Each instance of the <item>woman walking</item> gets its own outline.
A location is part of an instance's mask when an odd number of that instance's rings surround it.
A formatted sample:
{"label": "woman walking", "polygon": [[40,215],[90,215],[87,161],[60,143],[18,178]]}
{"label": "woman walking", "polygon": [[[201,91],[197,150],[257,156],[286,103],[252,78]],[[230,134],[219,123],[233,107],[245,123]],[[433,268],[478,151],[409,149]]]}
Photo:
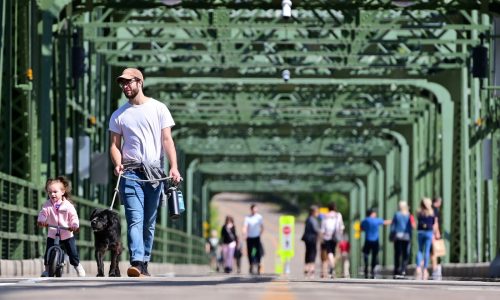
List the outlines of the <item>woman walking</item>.
{"label": "woman walking", "polygon": [[406,268],[407,268],[410,250],[412,229],[415,229],[415,223],[409,212],[408,204],[404,201],[400,201],[398,205],[398,211],[394,215],[391,225],[391,236],[394,243],[394,270],[393,274],[394,278],[404,278],[406,275]]}
{"label": "woman walking", "polygon": [[427,271],[430,259],[430,249],[434,235],[439,240],[440,235],[437,223],[436,216],[434,215],[434,211],[432,207],[432,201],[428,198],[423,198],[420,204],[420,208],[417,214],[418,228],[418,249],[416,261],[416,268],[415,275],[416,279],[422,279],[427,280],[429,276],[428,269]]}
{"label": "woman walking", "polygon": [[305,266],[304,273],[306,278],[310,279],[314,278],[315,268],[315,264],[317,253],[317,247],[318,235],[321,229],[317,218],[319,213],[319,209],[316,205],[312,205],[309,210],[309,216],[306,221],[305,226],[304,232],[302,237],[302,241],[304,241],[306,250],[305,253]]}
{"label": "woman walking", "polygon": [[235,251],[238,241],[234,224],[234,220],[232,216],[227,216],[225,222],[225,223],[222,227],[221,231],[222,249],[222,253],[224,264],[224,273],[231,273],[233,268],[233,260]]}

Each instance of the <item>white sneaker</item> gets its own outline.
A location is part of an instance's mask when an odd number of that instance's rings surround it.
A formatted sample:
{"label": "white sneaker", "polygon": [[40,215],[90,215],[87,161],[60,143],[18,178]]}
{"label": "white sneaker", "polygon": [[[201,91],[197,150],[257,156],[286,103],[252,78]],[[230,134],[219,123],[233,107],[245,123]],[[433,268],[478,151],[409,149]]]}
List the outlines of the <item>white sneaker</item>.
{"label": "white sneaker", "polygon": [[82,265],[80,263],[79,265],[74,267],[76,271],[78,277],[85,277],[86,275],[85,271]]}

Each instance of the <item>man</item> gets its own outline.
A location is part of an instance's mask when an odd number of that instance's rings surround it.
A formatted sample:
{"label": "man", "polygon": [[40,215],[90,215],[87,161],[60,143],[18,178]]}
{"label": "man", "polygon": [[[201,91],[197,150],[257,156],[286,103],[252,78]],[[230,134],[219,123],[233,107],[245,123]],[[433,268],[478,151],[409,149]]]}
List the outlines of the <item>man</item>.
{"label": "man", "polygon": [[379,243],[379,226],[391,224],[391,220],[386,220],[377,217],[377,213],[375,209],[369,209],[366,214],[367,217],[361,222],[361,230],[365,232],[365,243],[362,250],[364,259],[364,272],[365,278],[368,278],[368,266],[369,256],[371,252],[371,278],[375,278],[375,268],[378,263],[378,253],[380,248]]}
{"label": "man", "polygon": [[175,124],[167,107],[162,103],[143,94],[144,76],[137,68],[126,68],[121,75],[116,79],[128,101],[114,112],[110,118],[109,127],[111,139],[110,153],[115,175],[122,175],[120,182],[120,194],[125,210],[127,225],[127,233],[131,267],[126,271],[129,277],[150,276],[147,267],[151,257],[158,207],[163,184],[159,179],[165,177],[163,170],[163,151],[165,151],[170,164],[169,175],[176,184],[181,178],[177,165],[177,160],[174,142],[171,133],[171,128]]}
{"label": "man", "polygon": [[263,249],[260,238],[262,234],[264,229],[263,224],[263,217],[257,213],[258,211],[256,204],[252,204],[250,207],[251,213],[250,215],[245,217],[244,224],[242,231],[244,237],[246,237],[247,247],[247,253],[249,260],[250,270],[250,274],[254,274],[253,266],[257,266],[257,274],[261,274],[261,258],[263,254]]}

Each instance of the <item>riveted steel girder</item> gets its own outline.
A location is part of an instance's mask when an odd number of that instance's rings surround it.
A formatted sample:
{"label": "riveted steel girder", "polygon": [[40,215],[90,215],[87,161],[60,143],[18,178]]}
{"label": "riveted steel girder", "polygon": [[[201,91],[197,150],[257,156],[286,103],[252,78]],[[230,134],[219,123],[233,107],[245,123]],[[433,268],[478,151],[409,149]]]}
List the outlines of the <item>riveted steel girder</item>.
{"label": "riveted steel girder", "polygon": [[226,175],[230,174],[247,175],[277,175],[304,176],[327,177],[355,175],[360,176],[365,175],[372,170],[372,166],[359,162],[350,164],[344,162],[328,163],[324,162],[318,163],[288,163],[282,162],[272,163],[250,163],[241,161],[239,162],[221,162],[203,163],[198,166],[198,170],[204,174],[217,175]]}
{"label": "riveted steel girder", "polygon": [[125,67],[134,64],[149,69],[160,70],[164,73],[175,72],[178,76],[180,70],[186,77],[190,74],[253,75],[275,74],[283,69],[291,69],[294,75],[316,75],[331,76],[343,69],[362,71],[370,70],[387,71],[404,69],[411,73],[420,75],[447,69],[455,69],[467,64],[467,56],[456,48],[477,44],[469,38],[472,30],[486,32],[489,27],[472,22],[467,11],[459,11],[446,15],[439,10],[418,12],[403,10],[371,11],[344,11],[328,9],[317,10],[298,9],[296,18],[286,22],[276,18],[277,11],[219,8],[211,10],[201,9],[173,9],[162,6],[145,11],[141,9],[107,10],[106,18],[96,17],[94,22],[82,21],[74,23],[84,28],[85,38],[93,43],[97,53],[104,56],[108,64]]}
{"label": "riveted steel girder", "polygon": [[218,192],[224,191],[239,192],[293,192],[297,193],[312,192],[336,192],[349,193],[354,187],[353,182],[346,180],[340,180],[337,182],[322,182],[317,180],[307,181],[303,181],[299,180],[295,181],[279,180],[280,179],[268,180],[232,180],[229,182],[226,180],[210,180],[208,186],[211,191]]}
{"label": "riveted steel girder", "polygon": [[[440,9],[444,11],[468,10],[499,11],[494,0],[478,0],[474,1],[466,0],[406,1],[382,0],[352,0],[348,1],[340,0],[293,0],[293,8],[316,9],[329,9],[334,8],[340,10],[355,10],[359,9],[368,10],[394,9],[407,10],[425,10]],[[267,10],[272,9],[281,9],[281,0],[241,0],[237,1],[231,0],[183,0],[170,5],[163,1],[159,0],[145,0],[141,1],[129,0],[114,1],[104,0],[77,0],[73,2],[73,8],[77,11],[86,11],[95,9],[97,7],[108,7],[119,9],[126,7],[131,8],[138,8],[142,9],[160,7],[180,7],[192,9],[207,9],[220,7],[234,9],[254,9],[257,7]]]}

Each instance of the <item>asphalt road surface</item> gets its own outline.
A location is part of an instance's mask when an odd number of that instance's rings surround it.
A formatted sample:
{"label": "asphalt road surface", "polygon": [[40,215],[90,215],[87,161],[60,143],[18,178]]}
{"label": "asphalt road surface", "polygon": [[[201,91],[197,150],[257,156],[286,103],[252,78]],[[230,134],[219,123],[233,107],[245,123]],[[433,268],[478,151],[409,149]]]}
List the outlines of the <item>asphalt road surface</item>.
{"label": "asphalt road surface", "polygon": [[219,275],[136,278],[98,278],[92,277],[82,278],[0,278],[0,299],[18,300],[33,299],[49,299],[92,300],[104,299],[137,300],[191,299],[208,300],[247,300],[337,299],[347,300],[354,299],[392,299],[396,300],[427,299],[451,299],[455,300],[486,299],[498,299],[500,292],[500,283],[490,282],[436,281],[343,279],[304,281],[272,276],[251,277],[246,275]]}

